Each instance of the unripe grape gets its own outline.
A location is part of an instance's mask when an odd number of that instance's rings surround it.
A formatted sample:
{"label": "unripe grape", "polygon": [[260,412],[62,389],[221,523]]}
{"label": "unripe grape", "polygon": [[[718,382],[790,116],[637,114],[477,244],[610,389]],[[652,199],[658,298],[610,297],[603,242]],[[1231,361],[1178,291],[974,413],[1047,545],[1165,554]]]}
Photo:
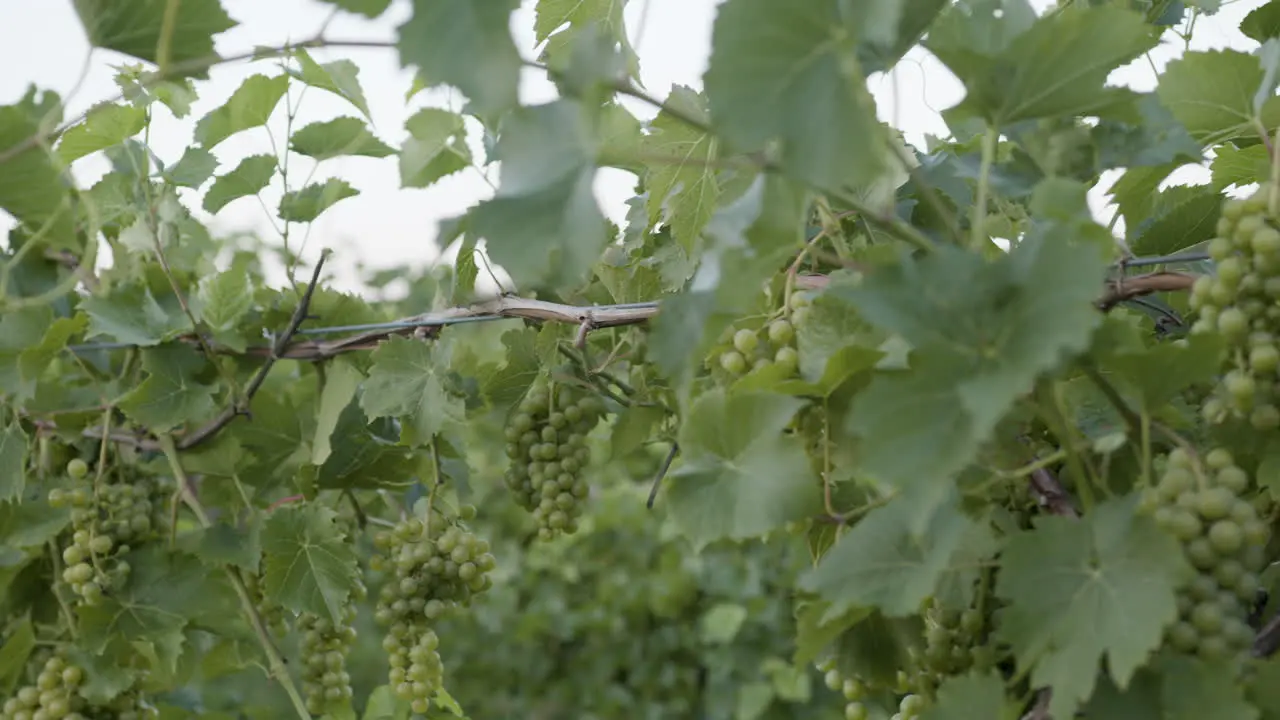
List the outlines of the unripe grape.
{"label": "unripe grape", "polygon": [[68,462],[66,469],[68,475],[75,480],[82,480],[88,475],[88,466],[86,462],[79,458],[74,458]]}
{"label": "unripe grape", "polygon": [[742,354],[736,351],[726,351],[720,355],[719,361],[722,368],[729,373],[733,375],[739,375],[744,373],[747,368],[747,363]]}
{"label": "unripe grape", "polygon": [[744,355],[748,355],[754,352],[758,345],[758,338],[755,332],[747,329],[741,329],[736,332],[733,338],[733,345],[738,351]]}

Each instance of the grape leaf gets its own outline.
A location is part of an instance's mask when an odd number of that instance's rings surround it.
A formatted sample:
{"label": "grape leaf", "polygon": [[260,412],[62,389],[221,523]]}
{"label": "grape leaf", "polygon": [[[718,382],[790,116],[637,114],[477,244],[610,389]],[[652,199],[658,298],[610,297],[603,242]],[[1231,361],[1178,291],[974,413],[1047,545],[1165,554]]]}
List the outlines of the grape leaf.
{"label": "grape leaf", "polygon": [[68,163],[94,152],[118,144],[142,131],[147,115],[145,108],[111,103],[104,103],[89,111],[84,120],[68,129],[62,136],[57,147],[57,153],[62,161]]}
{"label": "grape leaf", "polygon": [[236,614],[235,597],[221,573],[212,573],[197,559],[187,554],[167,552],[162,544],[151,544],[123,556],[132,569],[129,584],[114,590],[97,604],[79,607],[79,629],[84,649],[95,654],[101,653],[109,643],[140,641],[162,642],[178,637],[189,621],[207,618],[221,618],[223,623],[227,614]]}
{"label": "grape leaf", "polygon": [[1020,669],[1030,668],[1033,685],[1053,688],[1048,711],[1054,716],[1069,717],[1093,691],[1100,661],[1105,654],[1110,677],[1123,688],[1161,643],[1164,629],[1177,618],[1176,587],[1190,570],[1175,539],[1161,531],[1148,516],[1135,514],[1132,497],[1104,502],[1081,520],[1056,516],[1038,516],[1033,530],[1020,532],[1009,539],[1003,551],[996,593],[1010,602],[996,634],[1012,646]]}
{"label": "grape leaf", "polygon": [[495,197],[476,206],[469,212],[473,233],[486,239],[489,256],[506,270],[519,287],[575,284],[590,270],[608,239],[608,227],[593,194],[595,144],[584,121],[582,107],[573,101],[560,100],[553,103],[517,109],[504,118],[504,127],[495,152],[501,163],[499,186]]}
{"label": "grape leaf", "polygon": [[328,507],[313,503],[306,503],[300,506],[289,506],[275,510],[266,521],[262,537],[265,558],[263,570],[265,592],[268,598],[295,612],[309,612],[338,622],[341,618],[342,607],[360,579],[356,554],[335,522],[337,514]]}
{"label": "grape leaf", "polygon": [[321,160],[347,155],[353,155],[379,158],[394,154],[395,150],[381,141],[370,132],[363,121],[352,117],[340,117],[328,121],[311,123],[295,132],[291,138],[291,149],[299,154]]}
{"label": "grape leaf", "polygon": [[518,84],[521,59],[510,33],[509,23],[511,14],[518,4],[517,0],[413,0],[413,16],[399,28],[398,46],[402,66],[417,66],[428,87],[443,83],[455,86],[469,98],[469,112],[484,115],[493,115],[518,105]]}
{"label": "grape leaf", "polygon": [[802,578],[800,585],[832,603],[827,617],[833,617],[851,608],[875,607],[888,617],[908,616],[918,612],[922,601],[933,594],[942,576],[974,524],[953,502],[938,508],[921,534],[913,533],[912,527],[919,512],[912,497],[900,496],[885,506],[871,510],[823,556],[819,564]]}
{"label": "grape leaf", "polygon": [[1130,248],[1139,255],[1160,255],[1169,254],[1191,247],[1214,237],[1223,199],[1219,191],[1204,187],[1175,188],[1163,190],[1158,213],[1132,228],[1129,237]]}
{"label": "grape leaf", "polygon": [[331,453],[330,438],[339,421],[341,414],[355,397],[359,384],[364,378],[360,370],[351,363],[339,359],[334,361],[326,375],[324,387],[320,398],[310,462],[315,465],[323,465]]}
{"label": "grape leaf", "polygon": [[180,537],[179,547],[218,569],[225,565],[232,565],[257,574],[262,554],[261,531],[261,522],[255,517],[245,524],[236,526],[223,522],[218,522],[206,528],[201,528]]}
{"label": "grape leaf", "polygon": [[105,336],[120,342],[143,347],[153,346],[173,338],[189,329],[187,320],[171,296],[165,296],[163,305],[153,296],[149,286],[129,285],[112,290],[109,295],[94,295],[80,299],[79,308],[89,316],[88,334],[90,338]]}
{"label": "grape leaf", "polygon": [[389,7],[391,0],[319,0],[322,2],[333,4],[340,8],[349,12],[363,15],[371,19],[378,17]]}
{"label": "grape leaf", "polygon": [[201,278],[193,309],[197,317],[216,331],[227,331],[233,329],[240,320],[252,307],[253,297],[249,275],[239,268],[234,268]]}
{"label": "grape leaf", "polygon": [[1225,144],[1214,148],[1214,157],[1211,164],[1212,186],[1216,189],[1220,190],[1232,185],[1243,186],[1266,181],[1270,176],[1270,162],[1265,145],[1261,144],[1240,148],[1230,144]]}
{"label": "grape leaf", "polygon": [[1144,668],[1139,670],[1123,690],[1117,688],[1114,682],[1105,674],[1100,674],[1098,685],[1082,712],[1092,720],[1164,720],[1165,716],[1161,707],[1161,684],[1159,676],[1154,673],[1151,668]]}
{"label": "grape leaf", "polygon": [[400,151],[399,168],[402,187],[427,187],[441,178],[468,167],[472,162],[471,152],[466,140],[466,129],[461,115],[436,108],[423,108],[406,120],[405,127],[409,134]]}
{"label": "grape leaf", "polygon": [[212,154],[202,148],[190,145],[184,152],[180,159],[166,170],[164,174],[169,181],[178,186],[192,188],[198,188],[211,177],[217,165],[217,160]]}
{"label": "grape leaf", "polygon": [[1271,38],[1280,37],[1280,2],[1273,0],[1253,9],[1241,22],[1239,28],[1243,34],[1261,43]]}
{"label": "grape leaf", "polygon": [[381,343],[372,355],[373,363],[360,400],[361,407],[370,419],[389,416],[399,417],[403,425],[402,437],[415,444],[425,443],[452,423],[462,423],[465,418],[465,408],[461,399],[448,391],[443,383],[449,371],[452,349],[450,342],[438,339],[430,344],[405,338],[393,337]]}
{"label": "grape leaf", "polygon": [[[1047,13],[997,51],[988,55],[956,41],[964,38],[963,33],[932,33],[924,45],[964,82],[967,92],[963,101],[948,113],[948,122],[968,114],[980,116],[997,128],[1025,120],[1054,116],[1092,114],[1129,95],[1129,91],[1104,88],[1109,74],[1157,45],[1158,39],[1141,14],[1112,6],[1102,6],[1064,13]],[[963,11],[953,10],[951,16]]]}
{"label": "grape leaf", "polygon": [[256,74],[246,79],[225,103],[207,114],[196,123],[194,134],[196,140],[205,150],[210,150],[227,138],[239,132],[265,124],[288,88],[289,78],[286,74],[272,77]]}
{"label": "grape leaf", "polygon": [[611,455],[616,458],[622,458],[639,449],[653,436],[653,431],[666,417],[666,411],[659,407],[634,405],[624,409],[613,426],[611,437]]}
{"label": "grape leaf", "polygon": [[205,195],[203,202],[204,209],[210,213],[216,213],[232,201],[240,198],[254,195],[266,188],[276,173],[277,161],[274,155],[263,154],[244,157],[234,170],[216,178]]}
{"label": "grape leaf", "polygon": [[[23,226],[32,232],[42,230],[43,241],[56,249],[80,250],[74,229],[69,188],[62,180],[60,166],[53,163],[51,154],[37,143],[29,142],[41,132],[42,123],[56,123],[61,116],[48,106],[57,107],[60,100],[55,93],[45,92],[38,103],[33,87],[18,104],[0,106],[0,149],[0,153],[14,153],[0,164],[0,208],[8,212]],[[20,149],[25,144],[30,146]]]}
{"label": "grape leaf", "polygon": [[1158,82],[1157,92],[1162,102],[1201,145],[1217,145],[1240,137],[1255,137],[1253,96],[1263,79],[1264,73],[1257,58],[1247,53],[1233,50],[1187,52],[1167,65]]}
{"label": "grape leaf", "polygon": [[11,549],[24,549],[41,545],[53,539],[70,524],[70,510],[66,508],[53,508],[44,500],[28,500],[21,503],[0,503],[0,538],[2,545]]}
{"label": "grape leaf", "polygon": [[15,423],[0,429],[0,502],[18,501],[22,496],[26,486],[26,466],[28,450],[28,436],[19,424]]}
{"label": "grape leaf", "polygon": [[12,692],[21,678],[29,657],[36,646],[36,638],[30,616],[25,616],[7,632],[7,638],[0,648],[0,693],[8,694]]}
{"label": "grape leaf", "polygon": [[359,195],[360,191],[356,189],[344,180],[337,178],[331,178],[321,183],[312,183],[299,190],[286,192],[281,199],[278,210],[278,216],[288,222],[311,222],[323,212],[342,200]]}
{"label": "grape leaf", "polygon": [[118,407],[131,419],[156,433],[166,432],[189,421],[197,419],[211,412],[214,407],[213,394],[218,388],[198,382],[197,376],[208,369],[205,359],[199,351],[185,345],[178,344],[162,346],[143,352],[142,365],[148,374],[147,378],[117,401]]}
{"label": "grape leaf", "polygon": [[697,92],[687,87],[678,85],[673,87],[664,105],[664,109],[650,125],[650,131],[642,142],[646,166],[645,185],[648,191],[648,212],[651,223],[661,220],[671,226],[672,235],[689,253],[694,251],[703,228],[716,210],[720,192],[717,176],[718,142],[713,135],[673,116],[673,111],[680,115],[706,119],[705,101]]}
{"label": "grape leaf", "polygon": [[854,402],[848,428],[863,439],[862,470],[884,481],[903,485],[916,482],[936,482],[963,468],[1014,401],[1031,388],[1037,376],[1057,365],[1063,355],[1084,350],[1099,319],[1093,303],[1107,268],[1100,244],[1074,245],[1063,237],[1098,227],[1083,219],[1081,227],[1043,222],[1008,254],[991,261],[946,245],[923,259],[876,270],[857,287],[839,286],[830,291],[847,300],[872,324],[901,336],[914,347],[910,371],[882,372]]}
{"label": "grape leaf", "polygon": [[537,331],[531,328],[510,329],[502,334],[501,341],[505,348],[505,360],[502,365],[485,373],[482,380],[483,393],[490,403],[498,407],[504,407],[518,402],[541,371],[541,367],[537,349]]}
{"label": "grape leaf", "polygon": [[1003,679],[993,671],[981,672],[975,671],[965,675],[949,677],[938,688],[936,701],[920,714],[920,720],[968,720],[978,718],[985,720],[1015,720],[1021,715],[1005,696]]}
{"label": "grape leaf", "polygon": [[681,429],[680,442],[683,464],[671,473],[667,498],[674,518],[684,534],[698,549],[720,538],[740,540],[764,534],[788,522],[805,517],[816,510],[818,484],[799,438],[781,434],[803,403],[781,395],[761,393],[726,394],[719,388],[698,397]]}
{"label": "grape leaf", "polygon": [[[70,338],[81,333],[87,324],[87,318],[83,315],[77,315],[71,318],[64,317],[45,322],[46,331],[38,343],[22,349],[17,356],[17,381],[14,385],[16,399],[28,399],[36,392],[36,379],[49,368],[51,362],[65,349]],[[52,315],[46,311],[42,313],[37,310],[38,315]],[[0,350],[0,359],[5,354]],[[9,313],[12,317],[20,313]]]}
{"label": "grape leaf", "polygon": [[727,142],[742,151],[762,150],[770,140],[780,139],[782,164],[796,177],[828,189],[872,180],[882,168],[882,129],[876,118],[875,105],[865,85],[852,44],[842,39],[843,29],[837,3],[826,0],[730,0],[720,6],[713,28],[712,50],[704,80],[712,121]]}
{"label": "grape leaf", "polygon": [[[92,46],[106,48],[150,62],[159,62],[158,51],[164,31],[167,11],[166,4],[155,0],[74,0],[74,6]],[[197,62],[216,57],[213,36],[235,27],[237,23],[229,17],[218,0],[184,0],[173,5],[172,34],[169,39],[169,60],[174,63]],[[197,65],[193,74],[206,75],[208,65]]]}
{"label": "grape leaf", "polygon": [[1157,166],[1172,162],[1197,163],[1201,161],[1201,147],[1153,93],[1143,93],[1137,97],[1135,104],[1139,122],[1130,122],[1104,118],[1090,132],[1096,145],[1099,165],[1105,168],[1144,166]]}
{"label": "grape leaf", "polygon": [[1174,657],[1162,657],[1159,666],[1163,673],[1161,698],[1165,711],[1164,720],[1197,720],[1210,716],[1217,720],[1259,720],[1260,710],[1246,699],[1242,685],[1232,666],[1224,662],[1210,664],[1193,657]]}
{"label": "grape leaf", "polygon": [[[299,61],[300,69],[290,68],[287,72],[290,76],[310,86],[330,92],[345,99],[358,109],[367,119],[371,119],[371,114],[361,85],[358,79],[359,67],[349,59],[342,59],[322,64],[316,63],[306,50],[299,48],[294,51],[294,57]],[[373,2],[386,2],[390,0],[369,0]]]}

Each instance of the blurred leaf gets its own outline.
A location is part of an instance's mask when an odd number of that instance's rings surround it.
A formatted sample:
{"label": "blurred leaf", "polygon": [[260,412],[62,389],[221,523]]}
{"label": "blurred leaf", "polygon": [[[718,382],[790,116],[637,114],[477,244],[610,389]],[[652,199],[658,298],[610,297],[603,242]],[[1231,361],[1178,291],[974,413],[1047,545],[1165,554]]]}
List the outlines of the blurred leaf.
{"label": "blurred leaf", "polygon": [[91,110],[83,121],[73,126],[63,133],[57,147],[57,153],[62,161],[68,163],[99,150],[118,144],[142,131],[146,122],[147,114],[145,109],[129,105],[105,103]]}
{"label": "blurred leaf", "polygon": [[181,187],[198,188],[211,177],[217,165],[217,160],[212,154],[200,147],[188,146],[180,159],[166,170],[165,175],[172,183]]}
{"label": "blurred leaf", "polygon": [[[155,0],[73,0],[75,9],[92,45],[112,50],[154,63],[159,61],[157,53],[161,41],[165,21],[166,5]],[[214,36],[238,25],[229,17],[218,0],[185,0],[171,5],[176,15],[172,22],[173,33],[169,42],[171,63],[199,62],[215,55]],[[207,66],[196,66],[190,74],[206,76]]]}
{"label": "blurred leaf", "polygon": [[398,28],[398,46],[402,66],[415,66],[426,79],[428,87],[443,83],[455,86],[470,100],[470,112],[486,115],[494,115],[518,105],[517,91],[521,59],[510,33],[510,15],[518,4],[517,0],[413,0],[413,16]]}
{"label": "blurred leaf", "polygon": [[427,187],[441,178],[470,166],[472,158],[470,149],[466,142],[466,131],[462,116],[458,114],[435,108],[423,108],[406,120],[405,127],[409,134],[400,151],[399,168],[402,187]]}
{"label": "blurred leaf", "polygon": [[312,123],[294,132],[291,138],[291,150],[302,155],[321,160],[347,155],[363,156],[381,158],[395,153],[394,149],[383,143],[370,132],[363,121],[350,117],[340,117],[329,121]]}
{"label": "blurred leaf", "polygon": [[343,179],[331,178],[322,183],[313,183],[299,190],[284,193],[279,205],[278,216],[287,222],[312,222],[323,212],[341,200],[361,194]]}
{"label": "blurred leaf", "polygon": [[[1185,127],[1197,141],[1206,146],[1217,145],[1236,138],[1257,136],[1254,127],[1253,92],[1262,82],[1264,74],[1258,59],[1244,52],[1233,50],[1192,51],[1169,63],[1160,77],[1156,91],[1162,102]],[[1223,82],[1223,78],[1231,78],[1231,82]]]}
{"label": "blurred leaf", "polygon": [[0,430],[0,502],[9,502],[18,501],[26,490],[26,467],[28,452],[28,437],[19,423],[13,423]]}

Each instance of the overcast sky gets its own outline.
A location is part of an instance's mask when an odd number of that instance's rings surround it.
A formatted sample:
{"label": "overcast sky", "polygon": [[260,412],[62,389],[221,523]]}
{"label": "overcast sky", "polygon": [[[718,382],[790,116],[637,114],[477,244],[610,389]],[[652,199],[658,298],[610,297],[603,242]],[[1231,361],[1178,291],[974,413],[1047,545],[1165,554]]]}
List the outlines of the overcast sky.
{"label": "overcast sky", "polygon": [[[353,290],[357,258],[376,268],[399,263],[427,264],[436,257],[434,238],[438,220],[456,215],[490,194],[497,172],[466,171],[446,178],[429,189],[400,190],[395,156],[383,159],[339,158],[322,162],[312,180],[341,176],[363,192],[360,196],[342,201],[320,217],[310,232],[305,257],[314,258],[323,247],[335,250],[332,267],[339,285]],[[71,115],[117,94],[112,67],[125,61],[122,55],[89,49],[70,0],[0,0],[0,103],[14,103],[31,83],[66,94],[75,88],[69,104]],[[644,85],[653,94],[663,98],[676,83],[699,89],[708,58],[712,22],[719,0],[630,0],[626,14],[629,32],[639,54]],[[938,112],[963,98],[963,88],[951,73],[918,48],[890,74],[871,78],[882,118],[904,130],[908,141],[923,147],[924,133],[947,135]],[[448,90],[424,92],[405,105],[404,97],[413,75],[399,68],[394,50],[339,50],[314,52],[320,62],[346,57],[358,64],[378,137],[395,146],[404,138],[403,120],[423,105],[459,109],[462,100]],[[241,25],[217,37],[217,50],[224,54],[313,37],[334,7],[314,0],[222,0],[227,11]],[[201,97],[188,117],[179,121],[162,108],[151,132],[151,144],[162,159],[173,163],[191,142],[195,121],[222,102],[252,73],[276,73],[269,63],[237,63],[215,67],[209,80],[198,87]],[[1219,14],[1198,19],[1192,49],[1256,46],[1236,30],[1240,20],[1264,0],[1227,0]],[[278,179],[260,202],[250,197],[234,201],[208,222],[214,231],[247,230],[274,235],[265,207],[275,211],[280,192]],[[408,0],[394,0],[391,10],[375,21],[340,13],[329,25],[325,36],[334,39],[395,39],[395,28],[410,15]],[[234,167],[243,156],[273,151],[266,132],[258,128],[235,136],[216,147],[220,174]],[[618,170],[602,171],[596,188],[606,213],[617,221],[624,216],[623,201],[633,193],[634,177]],[[356,113],[351,106],[324,91],[308,91],[294,126]],[[1149,62],[1144,58],[1112,75],[1111,82],[1143,90],[1153,89],[1156,77]],[[532,0],[512,17],[517,43],[526,57],[534,58]],[[523,102],[541,102],[554,98],[554,90],[537,71],[527,70],[521,89]],[[74,165],[81,184],[90,184],[102,174],[106,162],[93,156]],[[1157,69],[1182,53],[1182,41],[1170,38],[1150,56]],[[1115,177],[1109,173],[1090,198],[1100,218],[1111,219],[1102,194]],[[295,157],[290,184],[311,171],[312,161]],[[283,104],[269,123],[278,141],[284,138]],[[1208,174],[1185,169],[1173,179],[1179,182],[1203,182]],[[185,196],[188,205],[204,219],[199,200],[207,186]],[[654,109],[628,101],[627,106],[642,120],[653,116]],[[7,231],[13,220],[0,210],[0,231]],[[1053,4],[1053,0],[1031,0],[1038,10]]]}

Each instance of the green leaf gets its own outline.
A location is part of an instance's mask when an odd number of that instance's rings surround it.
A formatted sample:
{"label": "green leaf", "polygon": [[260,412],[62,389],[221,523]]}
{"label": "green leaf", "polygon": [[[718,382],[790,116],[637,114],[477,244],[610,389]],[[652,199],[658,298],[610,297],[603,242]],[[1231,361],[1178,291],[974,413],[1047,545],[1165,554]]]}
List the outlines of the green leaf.
{"label": "green leaf", "polygon": [[383,685],[374,689],[370,694],[361,720],[408,720],[410,712],[409,702],[398,698],[390,685]]}
{"label": "green leaf", "polygon": [[18,624],[12,628],[0,651],[0,691],[7,695],[12,692],[21,678],[28,659],[36,646],[36,638],[30,617],[24,616]]}
{"label": "green leaf", "polygon": [[239,132],[264,125],[287,90],[290,79],[286,74],[272,77],[256,74],[246,79],[225,103],[207,114],[197,122],[195,129],[195,139],[205,150],[210,150],[227,138]]}
{"label": "green leaf", "polygon": [[321,183],[312,183],[299,190],[284,193],[278,209],[278,216],[287,222],[311,222],[323,212],[342,200],[359,195],[360,191],[356,189],[344,180],[336,178],[331,178]]}
{"label": "green leaf", "polygon": [[782,165],[795,177],[828,189],[871,181],[882,168],[883,131],[857,61],[854,44],[844,34],[837,3],[829,0],[731,0],[720,6],[713,28],[712,50],[704,82],[713,122],[727,142],[742,151],[762,150],[770,140],[780,140]]}
{"label": "green leaf", "polygon": [[672,235],[691,253],[697,245],[702,230],[715,212],[721,194],[717,179],[718,143],[714,136],[673,116],[671,112],[706,120],[705,101],[695,90],[678,85],[673,87],[660,113],[650,125],[650,131],[642,142],[646,169],[644,180],[648,195],[647,207],[651,224],[660,220],[671,226]]}
{"label": "green leaf", "polygon": [[1244,690],[1232,665],[1224,662],[1209,664],[1197,658],[1176,656],[1162,658],[1159,666],[1163,673],[1161,698],[1165,709],[1164,720],[1198,720],[1211,715],[1215,720],[1258,720],[1260,714],[1257,708],[1244,697]]}
{"label": "green leaf", "polygon": [[818,484],[799,438],[781,434],[803,403],[781,395],[761,393],[726,394],[718,388],[698,397],[681,428],[680,442],[683,464],[671,473],[667,495],[672,514],[685,536],[698,548],[721,538],[740,540],[764,534],[791,521],[800,519],[815,511]]}
{"label": "green leaf", "polygon": [[448,391],[445,386],[445,379],[450,370],[451,343],[438,339],[430,343],[394,336],[381,344],[372,354],[373,363],[360,400],[361,407],[370,419],[393,416],[401,418],[403,425],[402,437],[415,444],[425,443],[451,424],[464,422],[465,408],[461,399]]}
{"label": "green leaf", "polygon": [[349,12],[363,15],[371,19],[378,17],[389,7],[391,0],[319,0],[332,4]]}
{"label": "green leaf", "polygon": [[82,122],[69,128],[62,136],[56,148],[61,161],[68,163],[94,152],[118,144],[142,131],[146,122],[146,109],[128,105],[106,103],[91,110]]}
{"label": "green leaf", "polygon": [[1189,571],[1177,541],[1161,531],[1149,517],[1135,514],[1133,498],[1104,502],[1080,520],[1055,516],[1038,516],[1034,529],[1012,536],[1003,550],[996,592],[1009,602],[996,634],[1012,646],[1020,669],[1030,668],[1033,686],[1053,688],[1048,711],[1055,717],[1068,717],[1092,694],[1101,659],[1106,655],[1108,672],[1117,685],[1123,688],[1162,641],[1165,627],[1177,618],[1176,588]]}
{"label": "green leaf", "polygon": [[1187,52],[1181,58],[1171,61],[1160,76],[1156,90],[1162,102],[1202,146],[1217,145],[1240,137],[1255,137],[1253,99],[1255,91],[1263,81],[1264,72],[1257,58],[1247,53],[1234,50]]}
{"label": "green leaf", "polygon": [[1254,9],[1244,18],[1239,27],[1240,31],[1245,35],[1261,43],[1271,38],[1280,37],[1280,1],[1273,0]]}
{"label": "green leaf", "polygon": [[129,285],[113,290],[109,295],[86,297],[80,301],[79,308],[89,316],[88,337],[93,338],[104,336],[124,343],[145,347],[154,346],[171,339],[190,329],[188,322],[172,296],[165,296],[165,305],[161,305],[152,294],[149,286]]}
{"label": "green leaf", "polygon": [[172,183],[181,187],[198,188],[211,177],[218,163],[216,159],[212,154],[200,147],[189,146],[180,159],[165,171],[165,177]]}
{"label": "green leaf", "polygon": [[867,321],[906,340],[914,347],[910,370],[881,373],[854,402],[848,428],[862,438],[861,470],[883,481],[901,485],[942,480],[965,466],[1014,402],[1031,389],[1037,376],[1055,367],[1068,354],[1085,350],[1099,318],[1093,304],[1107,268],[1100,244],[1072,244],[1066,237],[1098,227],[1083,219],[1079,228],[1057,223],[1043,223],[1008,254],[988,263],[975,254],[944,245],[924,258],[877,270],[856,287],[837,287],[830,291],[853,304]]}
{"label": "green leaf", "polygon": [[382,142],[369,131],[364,122],[357,118],[349,117],[340,117],[329,121],[312,123],[294,132],[291,138],[291,149],[299,154],[321,160],[347,155],[365,156],[379,158],[394,154],[395,150]]}
{"label": "green leaf", "polygon": [[858,54],[864,75],[890,70],[913,47],[917,45],[922,36],[930,27],[943,9],[949,4],[949,0],[871,0],[870,2],[845,4],[845,12],[853,11],[846,17],[846,27],[858,36]]}
{"label": "green leaf", "polygon": [[504,127],[495,152],[501,163],[500,183],[495,197],[472,208],[470,215],[472,231],[486,239],[489,256],[509,273],[518,287],[577,285],[595,263],[609,237],[607,223],[596,202],[593,189],[595,145],[577,102],[560,100],[553,103],[517,109],[504,118]]}
{"label": "green leaf", "polygon": [[225,565],[232,565],[256,574],[262,556],[261,523],[255,520],[238,527],[224,522],[218,522],[207,528],[200,528],[188,534],[181,536],[180,545],[184,550],[219,569]]}
{"label": "green leaf", "polygon": [[173,639],[192,620],[217,617],[225,621],[225,613],[235,613],[234,596],[221,573],[210,573],[208,568],[191,555],[167,552],[163,545],[152,544],[123,556],[131,568],[129,581],[123,588],[115,589],[98,604],[82,606],[78,610],[81,639],[85,650],[98,655],[111,642],[143,640],[158,643]]}
{"label": "green leaf", "polygon": [[1130,248],[1139,255],[1157,255],[1172,254],[1213,238],[1223,199],[1221,193],[1209,187],[1173,187],[1162,192],[1157,214],[1132,229],[1129,242]]}
{"label": "green leaf", "polygon": [[283,507],[273,512],[266,522],[262,539],[265,556],[264,569],[264,588],[268,598],[295,612],[309,612],[338,622],[341,618],[342,606],[359,581],[356,555],[336,522],[337,513],[321,504],[307,503],[300,506]]}
{"label": "green leaf", "polygon": [[484,115],[495,115],[518,105],[518,84],[521,59],[510,33],[510,15],[519,3],[515,0],[413,0],[413,16],[399,28],[398,46],[402,66],[417,66],[428,87],[444,83],[455,86],[465,94],[470,102],[468,112]]}
{"label": "green leaf", "polygon": [[330,441],[332,433],[337,426],[342,413],[354,398],[360,383],[364,378],[360,370],[350,363],[339,359],[334,362],[326,374],[324,387],[320,399],[310,462],[314,465],[323,465],[332,452]]}
{"label": "green leaf", "polygon": [[53,539],[70,524],[70,510],[66,508],[52,508],[46,501],[29,499],[21,503],[0,503],[0,537],[6,547],[23,549],[39,546]]}
{"label": "green leaf", "polygon": [[639,449],[652,437],[654,429],[666,418],[666,412],[663,408],[640,405],[633,405],[624,409],[615,423],[611,437],[611,455],[616,458],[622,458]]}
{"label": "green leaf", "polygon": [[986,720],[1013,720],[1019,717],[1016,707],[1011,706],[1005,695],[1003,679],[995,672],[974,672],[965,675],[949,677],[938,688],[936,701],[920,715],[920,720],[967,720],[979,718]]}
{"label": "green leaf", "polygon": [[1240,148],[1230,144],[1224,144],[1214,149],[1214,157],[1211,164],[1212,186],[1220,191],[1232,185],[1243,186],[1268,180],[1270,176],[1270,163],[1266,146],[1261,144]]}
{"label": "green leaf", "polygon": [[962,35],[952,33],[932,35],[925,45],[965,83],[968,95],[952,113],[976,114],[997,128],[1031,119],[1068,115],[1090,115],[1112,105],[1127,92],[1104,87],[1109,74],[1154,47],[1159,40],[1141,14],[1112,6],[1103,6],[1046,14],[996,52],[986,55],[970,46],[955,44]]}
{"label": "green leaf", "polygon": [[1101,119],[1091,133],[1098,150],[1098,162],[1103,168],[1146,166],[1157,166],[1173,162],[1200,163],[1202,155],[1200,146],[1153,92],[1138,95],[1135,103],[1139,122],[1123,122],[1106,118]]}
{"label": "green leaf", "polygon": [[42,240],[55,249],[80,250],[74,228],[69,185],[63,182],[61,164],[55,165],[51,153],[32,140],[40,134],[45,124],[56,124],[61,116],[48,107],[61,102],[56,94],[45,92],[38,104],[33,88],[18,104],[0,106],[0,147],[5,154],[15,153],[0,165],[0,208],[6,211],[31,233],[42,231]]}
{"label": "green leaf", "polygon": [[20,425],[15,423],[0,430],[0,502],[11,502],[20,500],[26,488],[26,464],[28,452],[28,437]]}
{"label": "green leaf", "polygon": [[734,603],[720,603],[710,608],[699,620],[701,642],[712,644],[723,644],[731,642],[737,635],[748,615],[748,610],[744,606]]}
{"label": "green leaf", "polygon": [[852,608],[876,607],[889,617],[908,616],[918,612],[922,601],[932,595],[966,537],[973,531],[974,524],[953,502],[941,506],[920,534],[913,531],[919,511],[914,498],[901,496],[882,507],[870,511],[824,555],[818,565],[802,578],[801,586],[832,603],[828,618]]}
{"label": "green leaf", "polygon": [[228,331],[234,329],[237,324],[253,306],[252,288],[248,274],[239,268],[231,269],[201,278],[193,309],[197,317],[215,331]]}
{"label": "green leaf", "polygon": [[177,344],[164,346],[144,351],[141,364],[149,377],[118,400],[117,405],[129,418],[156,433],[166,432],[187,422],[202,418],[215,408],[213,397],[217,387],[200,383],[196,378],[209,367],[201,352],[185,345]]}
{"label": "green leaf", "polygon": [[482,386],[485,397],[495,406],[504,407],[518,402],[542,370],[537,349],[537,331],[531,328],[510,329],[502,334],[501,341],[505,348],[505,360],[502,365],[485,373],[482,379]]}
{"label": "green leaf", "polygon": [[216,213],[232,201],[244,197],[255,195],[267,187],[277,171],[277,160],[275,156],[267,154],[244,157],[234,170],[217,177],[206,193],[203,202],[204,209],[210,213]]}
{"label": "green leaf", "polygon": [[470,166],[472,162],[471,152],[466,140],[466,129],[461,115],[436,108],[423,108],[406,120],[405,127],[409,134],[400,151],[399,168],[402,187],[428,187],[439,179]]}
{"label": "green leaf", "polygon": [[[358,79],[359,68],[352,60],[344,59],[322,64],[316,63],[305,49],[300,48],[294,51],[294,57],[299,61],[300,69],[289,68],[287,72],[290,76],[310,86],[330,92],[345,99],[359,110],[367,119],[371,119],[371,114],[361,85]],[[389,0],[355,0],[353,1],[372,3],[382,2],[384,7]]]}
{"label": "green leaf", "polygon": [[[157,0],[74,0],[74,7],[93,46],[112,50],[150,62],[159,62],[157,53],[163,36],[168,6],[176,15],[172,20],[172,34],[169,39],[169,61],[173,63],[199,62],[216,56],[213,37],[238,25],[226,13],[218,0],[183,0],[179,3],[168,4]],[[204,75],[208,66],[197,66],[195,74]]]}

